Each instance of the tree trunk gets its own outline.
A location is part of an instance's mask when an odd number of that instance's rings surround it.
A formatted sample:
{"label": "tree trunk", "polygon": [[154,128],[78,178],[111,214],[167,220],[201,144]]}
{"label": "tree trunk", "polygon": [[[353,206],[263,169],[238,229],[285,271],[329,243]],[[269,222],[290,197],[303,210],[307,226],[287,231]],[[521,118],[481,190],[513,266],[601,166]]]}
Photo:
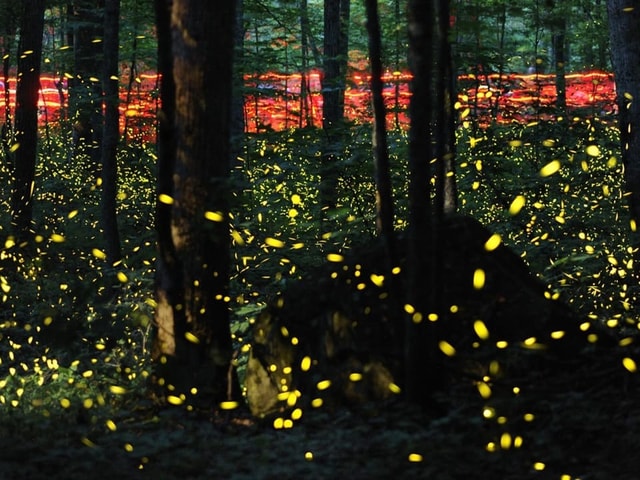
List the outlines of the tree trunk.
{"label": "tree trunk", "polygon": [[91,158],[97,174],[101,159],[102,125],[102,100],[101,83],[95,79],[100,78],[102,69],[102,46],[100,40],[103,34],[103,23],[101,18],[104,0],[75,0],[72,11],[73,15],[74,33],[73,37],[75,72],[74,78],[69,80],[69,102],[73,124],[73,142],[74,150],[70,156],[74,156],[82,148]]}
{"label": "tree trunk", "polygon": [[554,63],[556,79],[556,108],[561,115],[566,111],[566,92],[565,63],[566,19],[563,16],[555,21],[555,31],[552,38]]}
{"label": "tree trunk", "polygon": [[[447,121],[447,111],[451,93],[445,76],[451,62],[448,44],[448,3],[443,0],[410,0],[408,5],[409,23],[409,61],[413,76],[411,84],[412,96],[409,109],[411,121],[409,133],[409,207],[407,297],[405,310],[408,314],[405,329],[405,389],[408,400],[426,406],[433,403],[431,394],[441,388],[443,380],[440,354],[438,348],[438,319],[441,315],[442,301],[438,286],[443,283],[442,259],[439,249],[442,243],[440,225],[444,211],[444,195],[446,160],[453,162],[452,153],[446,144],[451,137],[446,130],[453,125]],[[431,198],[431,178],[436,178],[435,199]]]}
{"label": "tree trunk", "polygon": [[[640,245],[640,105],[640,8],[635,0],[607,0],[612,62],[616,85],[622,153],[622,158],[625,168],[625,180],[629,201],[632,236],[631,241],[636,250]],[[636,255],[635,263],[636,276],[640,278],[640,256]]]}
{"label": "tree trunk", "polygon": [[325,144],[322,156],[322,177],[320,187],[321,202],[325,213],[336,208],[337,198],[337,188],[338,164],[340,145],[339,137],[343,115],[343,102],[339,101],[345,89],[341,83],[339,58],[341,33],[340,0],[324,0],[324,49],[322,85],[323,107],[323,128],[325,135]]}
{"label": "tree trunk", "polygon": [[38,138],[38,102],[45,4],[45,0],[24,0],[23,6],[18,59],[18,79],[16,93],[15,132],[15,143],[18,147],[15,153],[14,184],[12,195],[12,226],[18,243],[28,239],[31,234],[31,227],[33,210],[32,197],[34,188]]}
{"label": "tree trunk", "polygon": [[[229,130],[232,89],[232,63],[235,2],[216,3],[205,0],[173,0],[170,16],[167,2],[156,0],[159,36],[167,29],[167,22],[170,17],[171,42],[170,47],[164,39],[158,49],[169,48],[173,55],[172,75],[175,86],[175,111],[168,105],[173,92],[163,89],[163,117],[162,129],[171,128],[165,122],[174,116],[175,134],[175,151],[169,140],[163,147],[167,158],[161,161],[159,202],[171,207],[158,206],[158,234],[161,253],[159,261],[158,308],[156,312],[157,335],[154,344],[154,354],[165,383],[176,387],[170,395],[190,397],[196,390],[201,403],[209,400],[220,401],[238,397],[238,386],[231,365],[232,349],[229,322],[229,270],[230,266],[228,204],[229,188],[228,184],[230,147]],[[170,60],[160,51],[160,66],[163,73],[169,66]]]}
{"label": "tree trunk", "polygon": [[383,70],[381,57],[382,53],[381,37],[377,4],[377,0],[365,0],[369,45],[369,54],[371,66],[371,88],[374,119],[373,144],[374,167],[376,188],[376,230],[383,239],[387,252],[387,256],[391,264],[395,263],[396,257],[393,226],[394,214],[386,126],[386,111],[384,102],[382,78]]}
{"label": "tree trunk", "polygon": [[244,93],[244,75],[243,60],[245,27],[244,26],[244,0],[236,0],[236,16],[234,26],[235,59],[234,66],[234,86],[231,111],[231,149],[230,162],[231,168],[240,164],[238,159],[242,156],[244,141],[245,126]]}
{"label": "tree trunk", "polygon": [[103,46],[104,52],[103,77],[104,113],[104,125],[102,149],[102,217],[107,259],[110,265],[113,265],[121,259],[121,250],[116,211],[117,179],[117,150],[119,139],[119,80],[118,61],[120,0],[106,0],[105,5]]}

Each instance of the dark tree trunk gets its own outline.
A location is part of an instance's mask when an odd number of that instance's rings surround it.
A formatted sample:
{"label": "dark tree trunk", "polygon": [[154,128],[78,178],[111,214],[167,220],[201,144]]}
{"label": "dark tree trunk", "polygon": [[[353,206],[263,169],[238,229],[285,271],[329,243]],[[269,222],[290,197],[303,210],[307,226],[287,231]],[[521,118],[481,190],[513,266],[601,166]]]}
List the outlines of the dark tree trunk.
{"label": "dark tree trunk", "polygon": [[100,40],[103,34],[102,12],[104,5],[104,0],[75,0],[72,11],[73,17],[74,33],[73,37],[75,72],[74,78],[69,80],[69,102],[73,124],[73,142],[74,150],[72,156],[81,148],[90,155],[97,172],[101,161],[102,123],[102,101],[101,82],[95,81],[101,77],[103,49]]}
{"label": "dark tree trunk", "polygon": [[566,93],[565,62],[566,20],[565,18],[558,18],[556,22],[555,31],[552,38],[554,62],[556,79],[556,107],[561,114],[566,111]]}
{"label": "dark tree trunk", "polygon": [[19,242],[27,239],[31,234],[31,227],[33,211],[32,197],[34,186],[38,139],[37,123],[38,119],[38,101],[44,20],[45,0],[24,0],[21,20],[18,62],[18,78],[16,94],[15,133],[15,143],[18,147],[15,152],[14,183],[12,195],[12,223],[14,234]]}
{"label": "dark tree trunk", "polygon": [[339,100],[344,94],[344,87],[340,74],[340,47],[341,33],[340,0],[324,0],[324,49],[322,87],[323,105],[323,128],[325,135],[325,144],[322,156],[322,177],[320,187],[321,202],[325,212],[335,209],[337,201],[337,188],[338,164],[340,145],[339,135],[342,126],[344,101]]}
{"label": "dark tree trunk", "polygon": [[369,54],[371,66],[371,86],[374,120],[373,143],[374,166],[376,189],[376,230],[383,239],[387,250],[387,257],[392,265],[396,259],[393,222],[394,218],[394,212],[386,127],[386,110],[384,102],[382,78],[383,70],[381,58],[382,54],[381,35],[378,15],[377,0],[366,0],[365,4],[367,20],[367,26],[369,41]]}
{"label": "dark tree trunk", "polygon": [[[409,27],[409,61],[413,76],[411,84],[412,96],[409,109],[411,121],[409,135],[409,209],[407,293],[406,310],[408,314],[405,332],[405,355],[406,395],[410,401],[425,405],[432,404],[431,394],[442,386],[443,379],[440,353],[438,349],[438,320],[442,315],[442,286],[444,279],[441,250],[444,239],[440,238],[445,207],[448,171],[453,163],[452,135],[451,84],[452,69],[448,39],[449,13],[447,0],[410,0],[408,5]],[[435,177],[435,191],[432,199],[431,179]]]}
{"label": "dark tree trunk", "polygon": [[299,128],[307,127],[313,124],[313,118],[309,100],[310,93],[307,74],[309,70],[309,42],[310,30],[308,12],[308,4],[307,0],[300,0],[301,58],[301,76],[300,99],[300,111]]}
{"label": "dark tree trunk", "polygon": [[[616,85],[622,153],[622,158],[625,168],[625,180],[629,201],[632,230],[632,245],[636,248],[640,246],[640,104],[640,10],[636,0],[607,0],[612,61]],[[640,277],[640,258],[636,258],[635,265],[636,275]]]}
{"label": "dark tree trunk", "polygon": [[[162,192],[158,200],[170,207],[169,212],[159,205],[158,233],[160,246],[157,323],[157,334],[154,344],[154,357],[160,362],[158,373],[175,389],[170,395],[182,394],[190,398],[195,387],[201,401],[237,399],[238,385],[231,366],[232,350],[229,322],[229,225],[228,215],[230,134],[229,130],[232,89],[232,69],[235,2],[216,3],[205,0],[173,0],[169,17],[168,3],[157,0],[159,37],[167,28],[167,18],[171,19],[171,45],[164,43],[158,48],[169,48],[173,55],[173,75],[175,98],[163,99],[163,109],[168,101],[175,100],[175,112],[163,111],[163,122],[174,116],[175,134],[175,151],[169,142],[163,146],[168,159],[162,161],[159,186]],[[165,71],[170,61],[161,52],[161,69]],[[172,173],[167,169],[174,162]]]}
{"label": "dark tree trunk", "polygon": [[411,269],[408,273],[407,306],[408,314],[406,332],[405,357],[406,380],[405,391],[408,399],[421,404],[429,398],[430,386],[425,380],[425,373],[430,362],[430,352],[435,348],[428,342],[433,336],[426,319],[430,307],[429,296],[425,293],[430,291],[430,275],[428,275],[428,261],[433,244],[429,229],[431,217],[431,207],[430,203],[431,179],[430,162],[435,153],[431,141],[432,86],[431,69],[433,62],[432,42],[434,37],[432,19],[434,15],[433,1],[410,0],[408,6],[409,62],[413,77],[411,84],[412,95],[409,111],[411,121],[409,135],[409,200],[408,265]]}
{"label": "dark tree trunk", "polygon": [[232,100],[231,115],[231,145],[230,164],[232,167],[239,164],[238,158],[242,156],[244,142],[245,122],[244,97],[244,74],[243,63],[244,41],[245,30],[244,23],[244,0],[236,0],[236,15],[234,27],[235,58],[234,67],[234,87]]}
{"label": "dark tree trunk", "polygon": [[121,250],[116,211],[117,179],[117,150],[119,139],[119,113],[118,109],[119,99],[119,76],[118,65],[120,0],[106,0],[104,15],[104,34],[103,43],[104,59],[102,80],[104,96],[104,124],[102,150],[102,218],[106,249],[107,259],[110,265],[113,265],[121,259]]}

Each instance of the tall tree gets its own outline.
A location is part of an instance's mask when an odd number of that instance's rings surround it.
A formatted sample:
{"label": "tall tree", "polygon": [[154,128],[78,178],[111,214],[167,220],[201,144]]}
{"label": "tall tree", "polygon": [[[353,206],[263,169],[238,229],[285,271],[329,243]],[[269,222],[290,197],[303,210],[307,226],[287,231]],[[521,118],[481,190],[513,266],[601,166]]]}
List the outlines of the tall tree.
{"label": "tall tree", "polygon": [[336,196],[338,169],[337,164],[341,147],[341,141],[340,137],[344,115],[344,98],[346,79],[346,70],[348,51],[348,27],[350,0],[324,0],[324,46],[322,88],[323,104],[323,129],[325,133],[325,145],[322,160],[322,180],[320,188],[322,204],[324,208],[330,210],[336,207]]}
{"label": "tall tree", "polygon": [[27,239],[30,234],[33,210],[32,196],[34,187],[38,139],[37,125],[38,117],[38,98],[41,66],[42,46],[44,23],[45,0],[25,0],[22,5],[18,62],[18,74],[16,96],[15,129],[15,144],[17,148],[15,155],[14,178],[14,186],[12,194],[12,223],[16,238],[20,241]]}
{"label": "tall tree", "polygon": [[104,59],[102,80],[104,100],[104,124],[102,150],[102,218],[107,259],[111,265],[120,260],[121,256],[120,242],[116,211],[117,179],[117,150],[119,139],[119,76],[118,65],[120,0],[105,0],[104,21],[103,55]]}
{"label": "tall tree", "polygon": [[367,27],[369,39],[369,54],[371,66],[371,87],[374,118],[373,145],[375,181],[376,185],[376,229],[384,241],[387,252],[387,256],[393,264],[395,260],[394,228],[393,223],[394,213],[387,138],[386,131],[386,110],[384,102],[382,77],[383,71],[381,56],[382,52],[381,37],[378,12],[378,0],[366,0]]}
{"label": "tall tree", "polygon": [[102,55],[103,51],[101,41],[103,34],[102,12],[104,5],[104,0],[74,0],[70,12],[72,17],[69,21],[73,28],[74,76],[69,82],[69,101],[74,132],[74,146],[84,146],[92,159],[97,172],[101,160],[102,124],[102,96],[100,79],[102,70]]}
{"label": "tall tree", "polygon": [[[640,246],[640,159],[639,154],[640,148],[640,6],[636,0],[608,0],[608,12],[612,61],[615,78],[619,116],[620,133],[626,185],[629,196],[630,215],[634,234],[632,240],[635,247]],[[635,261],[636,274],[640,271],[639,262]]]}
{"label": "tall tree", "polygon": [[[406,393],[410,401],[425,404],[432,402],[431,393],[439,388],[442,381],[441,359],[437,348],[438,336],[438,320],[443,314],[442,289],[444,278],[441,251],[442,246],[441,227],[444,214],[452,210],[455,205],[446,205],[447,178],[454,176],[447,171],[453,163],[451,108],[451,62],[448,42],[449,16],[448,0],[410,0],[408,6],[409,48],[409,61],[413,77],[411,84],[409,147],[409,209],[407,293],[406,310],[408,314],[405,330],[405,353]],[[432,179],[435,179],[435,191],[432,190]]]}
{"label": "tall tree", "polygon": [[[174,385],[173,395],[190,395],[197,391],[201,399],[227,400],[237,395],[237,381],[231,370],[232,349],[229,322],[229,272],[230,264],[228,187],[230,145],[229,130],[232,89],[232,69],[235,2],[211,2],[207,0],[156,0],[159,39],[160,70],[169,86],[163,88],[163,105],[161,135],[168,132],[170,140],[161,145],[159,171],[158,241],[160,249],[157,288],[158,304],[155,317],[157,330],[153,353],[159,364],[158,374],[164,379],[160,383]],[[166,57],[167,51],[174,57]]]}

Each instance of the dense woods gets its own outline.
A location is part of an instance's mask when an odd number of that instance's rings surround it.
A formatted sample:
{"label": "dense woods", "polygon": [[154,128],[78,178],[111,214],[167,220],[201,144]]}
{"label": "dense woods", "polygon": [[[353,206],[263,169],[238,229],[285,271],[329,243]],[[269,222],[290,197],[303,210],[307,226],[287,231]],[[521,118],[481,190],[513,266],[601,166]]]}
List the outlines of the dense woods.
{"label": "dense woods", "polygon": [[449,0],[233,0],[27,0],[19,2],[0,1],[1,85],[0,248],[0,476],[8,478],[212,478],[524,478],[634,478],[640,463],[638,272],[640,189],[637,98],[640,94],[638,7],[632,0],[526,0],[522,2]]}

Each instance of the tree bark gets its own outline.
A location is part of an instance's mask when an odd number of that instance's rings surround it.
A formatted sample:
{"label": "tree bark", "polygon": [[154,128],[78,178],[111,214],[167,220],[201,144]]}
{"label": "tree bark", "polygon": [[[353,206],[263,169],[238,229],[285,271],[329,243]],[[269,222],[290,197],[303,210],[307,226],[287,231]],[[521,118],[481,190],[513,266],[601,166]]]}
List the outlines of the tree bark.
{"label": "tree bark", "polygon": [[74,151],[70,153],[72,157],[82,148],[91,158],[97,175],[101,161],[102,123],[102,96],[100,79],[102,68],[102,47],[100,41],[103,34],[103,24],[101,16],[104,5],[104,0],[75,0],[72,9],[74,29],[73,40],[75,72],[74,78],[69,80],[69,102],[73,127],[73,135]]}
{"label": "tree bark", "polygon": [[382,52],[381,37],[377,4],[377,0],[365,0],[369,46],[369,54],[371,66],[371,88],[374,119],[373,144],[374,169],[376,188],[376,230],[383,240],[387,251],[387,257],[392,265],[396,262],[396,257],[393,222],[394,218],[394,212],[386,127],[386,110],[384,102],[382,77],[383,71],[381,56]]}
{"label": "tree bark", "polygon": [[[632,235],[631,240],[634,247],[640,247],[640,132],[640,7],[635,0],[608,0],[607,6],[608,10],[611,50],[612,61],[616,85],[620,132],[626,187],[628,193]],[[640,277],[639,255],[635,260],[636,279]]]}
{"label": "tree bark", "polygon": [[[440,353],[438,349],[438,320],[442,314],[442,302],[441,287],[444,277],[440,247],[446,239],[440,238],[442,219],[445,212],[445,199],[447,162],[453,163],[453,153],[450,146],[452,123],[448,121],[452,93],[447,77],[451,62],[448,46],[448,3],[444,0],[410,0],[408,6],[409,62],[413,77],[411,84],[412,97],[409,108],[411,122],[409,133],[409,213],[407,274],[408,282],[407,288],[405,340],[405,389],[408,400],[426,406],[433,405],[432,393],[442,387],[443,379]],[[434,177],[436,182],[433,200],[431,182]]]}
{"label": "tree bark", "polygon": [[[230,146],[229,135],[235,1],[215,3],[204,0],[173,0],[169,16],[168,3],[156,0],[159,32],[165,30],[170,17],[171,44],[163,43],[158,48],[169,48],[173,56],[172,73],[175,90],[175,111],[167,103],[173,92],[162,90],[170,96],[163,101],[163,123],[174,116],[175,150],[170,141],[165,144],[159,182],[160,197],[158,233],[161,253],[159,263],[158,306],[156,313],[157,335],[154,344],[154,356],[159,362],[159,374],[163,376],[163,383],[173,385],[172,395],[184,395],[190,399],[196,390],[201,401],[209,400],[220,401],[238,397],[238,384],[231,367],[232,349],[229,322],[229,272],[230,264],[228,187]],[[162,72],[166,70],[170,62],[160,51]],[[171,130],[171,122],[160,127]]]}
{"label": "tree bark", "polygon": [[320,187],[320,194],[322,206],[325,213],[336,208],[337,198],[337,188],[338,164],[340,145],[339,135],[343,116],[343,109],[344,101],[339,101],[344,92],[344,86],[340,74],[340,63],[339,58],[341,33],[340,0],[324,0],[324,48],[322,86],[323,106],[323,128],[325,135],[325,143],[322,158],[322,177]]}
{"label": "tree bark", "polygon": [[29,238],[32,234],[31,229],[33,210],[32,196],[35,184],[35,170],[37,154],[38,136],[38,96],[39,92],[45,4],[45,0],[24,0],[23,6],[18,59],[18,77],[16,93],[15,132],[15,143],[18,147],[15,153],[14,180],[12,196],[12,225],[14,234],[19,243]]}
{"label": "tree bark", "polygon": [[107,259],[110,265],[113,265],[121,259],[121,248],[116,211],[117,181],[117,150],[119,139],[119,76],[118,65],[120,0],[105,0],[103,49],[104,53],[103,75],[104,115],[104,124],[102,150],[102,217]]}

